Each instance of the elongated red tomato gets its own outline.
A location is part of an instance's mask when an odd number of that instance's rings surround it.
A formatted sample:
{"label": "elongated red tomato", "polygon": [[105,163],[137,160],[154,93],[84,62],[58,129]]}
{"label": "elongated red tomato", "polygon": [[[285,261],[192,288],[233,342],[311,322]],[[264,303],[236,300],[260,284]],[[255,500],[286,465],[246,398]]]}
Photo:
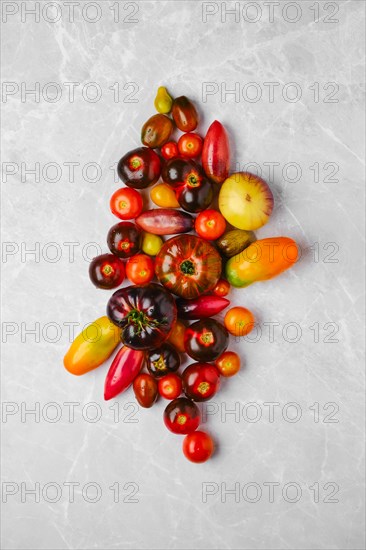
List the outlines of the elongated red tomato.
{"label": "elongated red tomato", "polygon": [[201,296],[192,300],[180,299],[176,300],[176,303],[179,317],[183,319],[199,319],[205,317],[210,317],[217,314],[227,307],[230,303],[229,300],[222,297],[211,295]]}
{"label": "elongated red tomato", "polygon": [[121,348],[114,358],[106,377],[104,391],[104,399],[109,400],[127,389],[132,383],[140,371],[144,363],[145,355],[143,351],[129,348],[125,346]]}
{"label": "elongated red tomato", "polygon": [[230,148],[228,136],[224,127],[219,121],[215,120],[211,125],[208,130],[204,141],[202,153],[202,164],[205,172],[209,179],[219,184],[223,183],[229,174],[230,164]]}

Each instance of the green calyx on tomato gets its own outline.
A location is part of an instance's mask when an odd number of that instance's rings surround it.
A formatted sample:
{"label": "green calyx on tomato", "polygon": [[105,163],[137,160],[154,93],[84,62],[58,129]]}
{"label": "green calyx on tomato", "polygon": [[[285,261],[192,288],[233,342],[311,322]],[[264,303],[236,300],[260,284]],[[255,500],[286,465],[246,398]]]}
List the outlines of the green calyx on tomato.
{"label": "green calyx on tomato", "polygon": [[190,172],[186,178],[186,182],[189,187],[196,187],[200,186],[202,181],[202,177],[198,175],[194,172]]}
{"label": "green calyx on tomato", "polygon": [[127,322],[134,325],[135,329],[137,335],[142,333],[141,332],[150,328],[155,328],[164,325],[168,324],[168,320],[165,316],[160,320],[154,319],[150,319],[144,312],[137,309],[132,309],[127,315]]}
{"label": "green calyx on tomato", "polygon": [[196,272],[195,267],[192,261],[190,260],[184,260],[180,265],[180,271],[185,275],[194,275]]}

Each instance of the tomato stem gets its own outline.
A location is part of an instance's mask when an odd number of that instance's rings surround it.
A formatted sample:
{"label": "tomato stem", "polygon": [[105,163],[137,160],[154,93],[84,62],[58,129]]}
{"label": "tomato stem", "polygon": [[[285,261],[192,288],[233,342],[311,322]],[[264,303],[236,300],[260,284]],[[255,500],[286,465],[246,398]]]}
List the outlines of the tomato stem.
{"label": "tomato stem", "polygon": [[194,263],[190,260],[184,260],[180,265],[180,270],[183,274],[188,275],[194,275],[195,273],[195,268]]}

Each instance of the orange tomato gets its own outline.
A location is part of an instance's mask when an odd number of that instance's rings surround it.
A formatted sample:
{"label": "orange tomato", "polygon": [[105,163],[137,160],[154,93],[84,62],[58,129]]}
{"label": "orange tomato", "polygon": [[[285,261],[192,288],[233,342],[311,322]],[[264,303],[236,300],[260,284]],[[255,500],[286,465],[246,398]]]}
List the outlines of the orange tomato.
{"label": "orange tomato", "polygon": [[219,371],[222,376],[226,377],[230,377],[236,374],[240,369],[240,358],[238,354],[234,352],[230,351],[225,351],[222,355],[221,354],[215,362],[215,365]]}
{"label": "orange tomato", "polygon": [[227,295],[229,293],[230,289],[230,284],[224,279],[220,279],[217,283],[213,290],[213,294],[217,296],[223,297]]}
{"label": "orange tomato", "polygon": [[252,331],[254,327],[255,321],[254,315],[247,309],[243,307],[239,307],[230,308],[227,312],[224,319],[224,324],[229,333],[233,335],[238,337],[247,335]]}
{"label": "orange tomato", "polygon": [[166,183],[160,183],[151,189],[150,193],[150,197],[153,202],[158,206],[164,208],[179,208],[180,206],[178,202],[174,191],[171,186]]}
{"label": "orange tomato", "polygon": [[149,282],[153,279],[154,275],[154,263],[153,259],[149,256],[144,254],[137,254],[128,259],[126,266],[126,274],[129,280],[134,284],[138,285],[145,284]]}
{"label": "orange tomato", "polygon": [[168,343],[170,343],[178,352],[183,353],[185,352],[184,341],[184,337],[186,329],[185,325],[179,320],[177,320],[168,339]]}

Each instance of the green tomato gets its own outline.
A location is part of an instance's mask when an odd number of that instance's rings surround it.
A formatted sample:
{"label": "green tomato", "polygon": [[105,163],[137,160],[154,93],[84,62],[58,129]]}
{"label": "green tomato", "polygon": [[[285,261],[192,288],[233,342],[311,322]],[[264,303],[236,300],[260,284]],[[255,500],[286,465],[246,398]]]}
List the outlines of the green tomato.
{"label": "green tomato", "polygon": [[156,256],[160,250],[163,244],[163,239],[159,236],[146,232],[143,234],[142,247],[142,251],[146,254],[150,255],[151,256]]}

